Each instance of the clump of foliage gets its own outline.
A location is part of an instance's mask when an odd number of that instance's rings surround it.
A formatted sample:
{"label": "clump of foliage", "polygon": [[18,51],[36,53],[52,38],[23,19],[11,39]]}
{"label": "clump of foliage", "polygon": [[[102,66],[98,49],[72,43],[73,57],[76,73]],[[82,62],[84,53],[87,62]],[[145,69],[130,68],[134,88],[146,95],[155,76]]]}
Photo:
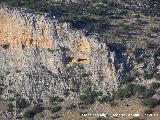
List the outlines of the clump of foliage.
{"label": "clump of foliage", "polygon": [[149,49],[155,49],[159,46],[155,43],[147,42],[146,48],[147,47]]}
{"label": "clump of foliage", "polygon": [[15,99],[16,98],[10,97],[8,99],[9,102],[13,102]]}
{"label": "clump of foliage", "polygon": [[157,73],[153,76],[155,76],[156,80],[160,80],[160,73]]}
{"label": "clump of foliage", "polygon": [[60,106],[54,106],[51,108],[51,112],[54,113],[59,111],[63,108]]}
{"label": "clump of foliage", "polygon": [[50,103],[60,102],[64,101],[64,99],[58,96],[52,96],[54,97],[50,97],[49,102],[50,100]]}
{"label": "clump of foliage", "polygon": [[156,64],[160,64],[160,61],[158,57],[160,57],[160,48],[157,48],[157,49],[154,54],[154,57],[156,61]]}
{"label": "clump of foliage", "polygon": [[5,89],[0,86],[0,95],[2,95],[2,94],[4,90]]}
{"label": "clump of foliage", "polygon": [[143,75],[143,76],[145,80],[150,79],[152,79],[154,75],[153,73],[147,73]]}
{"label": "clump of foliage", "polygon": [[158,27],[152,27],[150,30],[155,33],[159,33],[160,32],[160,28]]}
{"label": "clump of foliage", "polygon": [[155,93],[156,95],[156,92],[155,91],[150,89],[147,89],[142,93],[141,98],[143,99],[152,97]]}
{"label": "clump of foliage", "polygon": [[92,87],[87,87],[84,91],[82,95],[81,94],[80,99],[83,103],[84,101],[84,104],[93,104],[95,100],[95,99],[97,96],[97,95],[96,91],[92,91],[91,88]]}
{"label": "clump of foliage", "polygon": [[120,99],[121,100],[125,98],[127,98],[133,95],[133,84],[128,83],[126,84],[122,87],[117,90],[114,94],[114,96],[116,99]]}
{"label": "clump of foliage", "polygon": [[106,103],[112,101],[114,99],[110,96],[104,95],[105,96],[101,96],[97,97],[97,100],[101,103]]}
{"label": "clump of foliage", "polygon": [[2,48],[6,50],[9,48],[10,44],[6,44],[2,45]]}
{"label": "clump of foliage", "polygon": [[24,117],[28,119],[32,118],[37,114],[43,111],[44,110],[44,106],[43,108],[40,104],[36,104],[34,107],[28,110],[24,113]]}
{"label": "clump of foliage", "polygon": [[[131,97],[133,95],[137,96],[139,98],[143,99],[152,97],[155,93],[156,95],[156,91],[155,90],[150,88],[151,89],[147,89],[145,86],[139,85],[128,83],[126,84],[120,88],[115,92],[114,93],[113,95],[115,99],[117,99],[121,100],[125,98]],[[153,88],[155,88],[154,86]]]}
{"label": "clump of foliage", "polygon": [[149,108],[153,108],[160,104],[160,101],[154,98],[147,98],[149,99],[145,99],[142,103],[146,106],[151,107]]}
{"label": "clump of foliage", "polygon": [[133,78],[129,76],[125,76],[122,80],[122,84],[126,84],[132,82],[133,80]]}
{"label": "clump of foliage", "polygon": [[145,49],[141,48],[135,48],[133,52],[134,55],[136,59],[135,58],[135,62],[140,63],[142,63],[144,61],[145,53]]}
{"label": "clump of foliage", "polygon": [[141,97],[142,97],[144,92],[146,91],[146,87],[141,85],[135,85],[133,91],[136,96]]}
{"label": "clump of foliage", "polygon": [[13,112],[14,111],[14,107],[15,107],[11,101],[7,106],[9,112]]}
{"label": "clump of foliage", "polygon": [[[13,7],[24,7],[28,8],[32,11],[39,12],[47,12],[52,14],[52,16],[56,16],[56,18],[58,18],[60,22],[68,22],[72,25],[70,26],[77,29],[85,29],[90,32],[104,32],[109,25],[108,18],[105,16],[109,15],[107,14],[109,6],[111,8],[113,7],[111,3],[110,5],[111,2],[107,1],[107,8],[105,5],[101,4],[95,4],[94,6],[92,2],[84,2],[86,1],[76,3],[66,4],[58,2],[47,2],[44,0],[38,0],[40,1],[32,0],[17,0],[19,1],[14,0],[10,1],[11,0],[3,0],[0,2],[4,2]],[[127,14],[127,10],[125,13],[124,10],[117,10],[115,13],[115,10],[114,10],[111,15],[111,17],[116,17],[114,16],[121,17],[126,14]]]}
{"label": "clump of foliage", "polygon": [[16,101],[16,108],[23,109],[29,106],[29,104],[26,100],[25,98],[18,98]]}
{"label": "clump of foliage", "polygon": [[145,50],[142,48],[135,48],[133,52],[136,58],[142,56],[142,53],[143,55]]}
{"label": "clump of foliage", "polygon": [[152,83],[150,87],[151,90],[155,90],[159,88],[160,88],[160,83]]}

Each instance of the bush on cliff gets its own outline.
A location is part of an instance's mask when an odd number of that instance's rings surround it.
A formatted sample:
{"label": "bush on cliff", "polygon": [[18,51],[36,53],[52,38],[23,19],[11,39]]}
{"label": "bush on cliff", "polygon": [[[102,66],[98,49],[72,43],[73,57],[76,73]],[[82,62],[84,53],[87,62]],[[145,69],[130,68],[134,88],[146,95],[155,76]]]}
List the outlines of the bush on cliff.
{"label": "bush on cliff", "polygon": [[126,84],[122,87],[117,90],[114,94],[114,98],[116,99],[120,99],[121,100],[125,98],[127,98],[133,95],[133,86],[135,85],[128,83]]}
{"label": "bush on cliff", "polygon": [[44,106],[43,108],[40,104],[36,104],[34,107],[28,110],[24,113],[24,117],[28,119],[32,118],[37,114],[43,111],[44,110]]}
{"label": "bush on cliff", "polygon": [[28,105],[29,107],[29,104],[26,100],[25,98],[18,98],[16,101],[16,108],[23,109],[27,107]]}
{"label": "bush on cliff", "polygon": [[15,107],[12,102],[7,105],[8,109],[9,113],[10,112],[14,111],[14,107]]}
{"label": "bush on cliff", "polygon": [[138,97],[142,97],[142,94],[145,92],[146,88],[145,86],[137,85],[136,84],[133,90],[134,94]]}
{"label": "bush on cliff", "polygon": [[160,73],[156,73],[155,76],[156,80],[159,80],[160,82]]}
{"label": "bush on cliff", "polygon": [[160,104],[160,101],[154,98],[147,98],[149,99],[145,99],[142,103],[146,106],[151,107],[149,108],[153,108]]}
{"label": "bush on cliff", "polygon": [[3,46],[2,44],[3,49],[7,50],[9,48],[10,44],[4,44]]}
{"label": "bush on cliff", "polygon": [[85,104],[93,104],[95,101],[95,97],[96,99],[97,95],[96,91],[92,91],[91,88],[92,87],[89,87],[85,89],[83,94],[81,95],[80,96],[80,100]]}
{"label": "bush on cliff", "polygon": [[126,84],[132,82],[133,80],[133,78],[129,76],[125,76],[122,80],[122,84]]}
{"label": "bush on cliff", "polygon": [[51,112],[54,113],[59,111],[63,108],[60,106],[54,106],[51,108]]}
{"label": "bush on cliff", "polygon": [[53,96],[52,98],[51,96],[49,100],[51,104],[56,102],[60,102],[64,101],[64,99],[58,96]]}

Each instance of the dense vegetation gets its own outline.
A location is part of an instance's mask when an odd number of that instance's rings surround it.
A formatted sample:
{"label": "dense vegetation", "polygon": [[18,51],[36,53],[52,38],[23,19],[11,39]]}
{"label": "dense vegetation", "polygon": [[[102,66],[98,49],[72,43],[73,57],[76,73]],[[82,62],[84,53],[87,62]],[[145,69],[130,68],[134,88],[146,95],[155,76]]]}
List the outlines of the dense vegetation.
{"label": "dense vegetation", "polygon": [[18,98],[16,101],[16,108],[23,109],[27,107],[28,105],[29,107],[29,103],[23,98]]}
{"label": "dense vegetation", "polygon": [[14,107],[15,107],[11,101],[10,104],[9,102],[7,106],[8,108],[9,113],[10,112],[14,111]]}
{"label": "dense vegetation", "polygon": [[60,106],[54,106],[51,108],[51,112],[54,113],[59,111],[63,108]]}
{"label": "dense vegetation", "polygon": [[[128,4],[128,5],[132,4],[132,0],[120,0],[120,3],[115,0],[91,0],[88,2],[82,1],[84,0],[79,0],[79,2],[75,3],[68,3],[52,2],[48,2],[45,0],[10,0],[1,0],[1,3],[5,3],[10,6],[15,7],[24,7],[28,8],[33,11],[40,12],[44,12],[51,13],[51,16],[55,16],[62,22],[66,21],[72,24],[70,25],[74,28],[81,29],[85,29],[89,32],[103,32],[111,27],[110,20],[115,19],[122,19],[126,17],[131,12],[137,12],[141,10],[142,14],[149,15],[159,15],[159,1],[153,1],[153,2],[148,0],[148,4],[146,3],[148,6],[149,4],[150,9],[146,8],[141,8],[125,7],[124,4]],[[157,29],[153,29],[152,31],[157,31]],[[157,3],[154,2],[158,2],[158,5]],[[156,4],[156,9],[155,6],[154,6]]]}
{"label": "dense vegetation", "polygon": [[27,110],[24,114],[24,117],[29,119],[32,118],[37,114],[43,111],[44,110],[44,106],[43,108],[40,104],[36,104],[36,105],[32,107],[32,108]]}
{"label": "dense vegetation", "polygon": [[83,93],[80,97],[80,100],[85,104],[93,104],[95,101],[95,97],[96,99],[97,95],[96,91],[92,91],[91,88],[92,87],[89,87],[85,89]]}

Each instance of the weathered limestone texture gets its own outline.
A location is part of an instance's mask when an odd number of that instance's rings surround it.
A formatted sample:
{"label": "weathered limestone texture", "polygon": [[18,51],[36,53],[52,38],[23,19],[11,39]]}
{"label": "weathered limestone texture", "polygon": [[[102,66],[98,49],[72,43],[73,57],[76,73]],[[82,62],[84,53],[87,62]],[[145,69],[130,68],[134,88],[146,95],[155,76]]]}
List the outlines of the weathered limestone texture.
{"label": "weathered limestone texture", "polygon": [[[6,86],[3,92],[2,98],[6,99],[12,97],[18,93],[23,97],[30,100],[34,100],[41,99],[48,102],[49,97],[55,94],[67,98],[73,98],[77,96],[82,93],[83,87],[84,89],[87,81],[91,81],[90,87],[94,90],[101,91],[105,94],[110,93],[117,88],[119,83],[118,79],[120,75],[116,72],[115,68],[114,53],[109,50],[104,43],[99,43],[94,36],[87,37],[80,31],[74,31],[69,28],[69,24],[65,23],[59,23],[53,17],[48,14],[42,14],[40,15],[26,12],[25,10],[18,10],[5,8],[1,8],[0,11],[0,74],[4,77],[0,79],[0,82]],[[69,94],[67,97],[65,94],[64,94],[68,89]]]}

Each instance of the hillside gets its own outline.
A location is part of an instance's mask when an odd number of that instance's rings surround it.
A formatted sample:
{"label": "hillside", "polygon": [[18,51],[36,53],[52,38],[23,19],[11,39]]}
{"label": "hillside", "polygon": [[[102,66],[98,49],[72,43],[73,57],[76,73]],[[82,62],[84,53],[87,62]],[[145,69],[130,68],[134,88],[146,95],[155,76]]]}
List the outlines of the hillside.
{"label": "hillside", "polygon": [[[119,120],[133,120],[137,119],[154,120],[159,120],[159,116],[156,116],[159,112],[160,98],[160,2],[157,0],[107,0],[68,0],[64,1],[54,0],[1,0],[0,3],[0,90],[0,119],[4,120],[13,119],[30,119],[41,120],[45,119],[50,120],[54,119],[67,120],[77,119],[102,120],[108,119]],[[104,112],[114,113],[117,112],[121,115],[121,108],[126,115],[132,112],[136,112],[140,114],[140,118],[133,118],[133,116],[116,116],[99,117],[96,115],[83,116],[83,114],[92,114]],[[148,114],[155,115],[154,117]]]}

